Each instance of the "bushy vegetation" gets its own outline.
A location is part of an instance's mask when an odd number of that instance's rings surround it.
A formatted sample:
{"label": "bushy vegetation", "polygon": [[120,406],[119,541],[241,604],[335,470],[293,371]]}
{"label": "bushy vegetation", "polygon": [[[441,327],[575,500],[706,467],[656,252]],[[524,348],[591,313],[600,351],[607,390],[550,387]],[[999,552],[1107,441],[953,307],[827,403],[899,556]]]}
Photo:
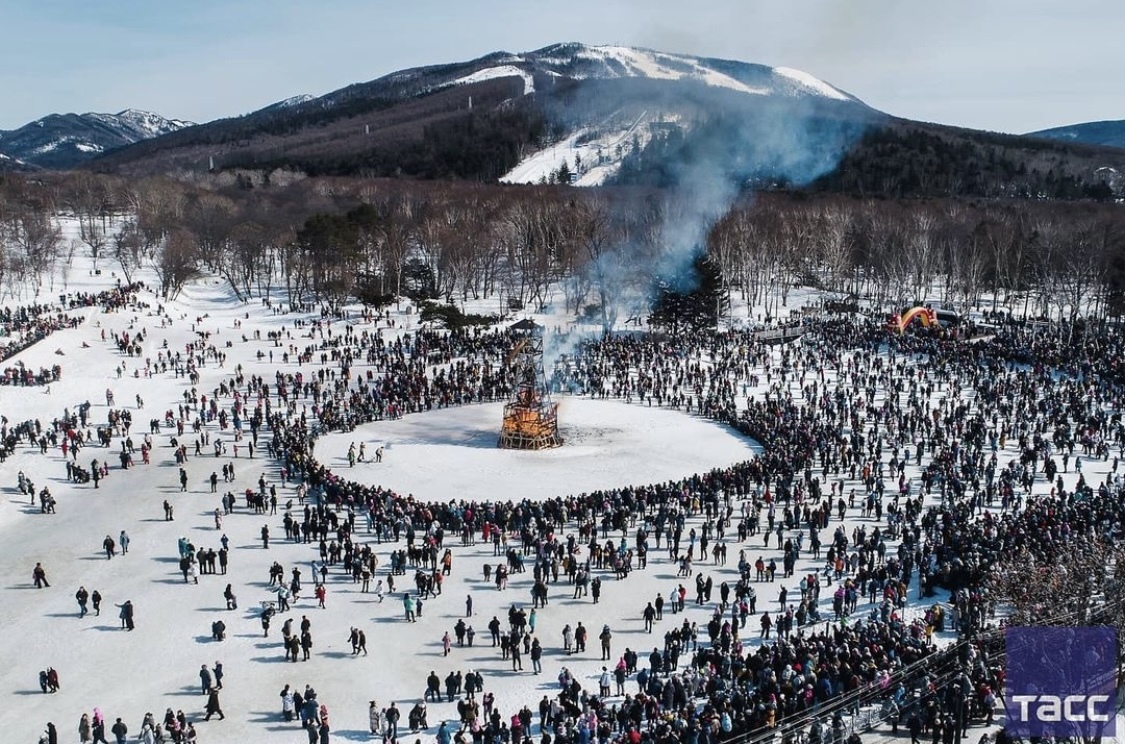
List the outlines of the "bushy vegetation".
{"label": "bushy vegetation", "polygon": [[439,304],[429,300],[419,303],[420,318],[422,322],[438,322],[442,327],[453,330],[462,329],[474,326],[487,326],[495,324],[499,319],[496,315],[464,313],[454,305],[448,304]]}
{"label": "bushy vegetation", "polygon": [[666,328],[673,332],[687,329],[694,330],[715,328],[729,308],[729,296],[725,291],[721,269],[701,251],[692,261],[690,271],[685,271],[682,276],[668,276],[658,277],[654,289],[654,297],[650,323],[655,326]]}
{"label": "bushy vegetation", "polygon": [[90,168],[102,172],[205,171],[212,167],[219,170],[296,171],[312,176],[351,176],[494,181],[520,162],[521,155],[543,139],[549,128],[541,108],[516,96],[522,85],[520,78],[501,78],[467,86],[448,86],[430,90],[414,87],[405,92],[394,88],[362,86],[334,93],[330,101],[311,101],[291,108],[267,109],[247,116],[207,123],[107,154],[89,164]]}
{"label": "bushy vegetation", "polygon": [[494,181],[517,165],[522,151],[541,137],[544,124],[542,118],[525,108],[519,107],[509,110],[482,111],[449,118],[423,126],[420,140],[407,139],[380,144],[360,152],[293,154],[274,159],[257,157],[246,163],[235,157],[228,160],[230,167],[281,168],[296,168],[314,176],[346,176],[360,174],[378,177],[403,177],[429,179],[458,179],[476,181]]}

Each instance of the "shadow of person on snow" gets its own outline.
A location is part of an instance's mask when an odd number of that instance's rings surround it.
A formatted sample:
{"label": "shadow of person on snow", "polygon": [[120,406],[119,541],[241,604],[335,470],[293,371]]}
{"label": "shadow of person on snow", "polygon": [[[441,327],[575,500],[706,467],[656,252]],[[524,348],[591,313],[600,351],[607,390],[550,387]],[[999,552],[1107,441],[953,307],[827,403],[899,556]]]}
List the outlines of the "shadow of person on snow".
{"label": "shadow of person on snow", "polygon": [[[299,717],[292,722],[285,722],[281,712],[253,711],[249,713],[251,723],[262,724],[272,724],[265,726],[266,730],[275,732],[282,731],[295,731],[301,729]],[[339,735],[334,730],[333,735]]]}

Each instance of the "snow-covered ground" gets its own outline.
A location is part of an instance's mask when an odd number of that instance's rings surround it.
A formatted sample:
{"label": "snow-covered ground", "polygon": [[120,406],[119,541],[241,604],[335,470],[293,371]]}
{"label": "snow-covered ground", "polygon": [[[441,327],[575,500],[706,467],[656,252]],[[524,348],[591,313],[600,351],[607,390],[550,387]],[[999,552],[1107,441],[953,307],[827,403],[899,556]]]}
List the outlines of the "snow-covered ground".
{"label": "snow-covered ground", "polygon": [[[706,467],[725,466],[746,460],[762,450],[754,443],[720,424],[663,409],[643,407],[616,401],[561,396],[558,427],[567,446],[538,453],[496,449],[503,404],[493,403],[411,415],[398,420],[367,425],[349,433],[334,433],[317,440],[318,460],[357,482],[381,485],[429,501],[447,501],[453,498],[483,501],[529,498],[533,500],[635,484],[639,473],[645,473],[646,483],[670,480]],[[384,446],[384,462],[357,463],[353,470],[348,468],[347,453],[351,443],[366,442],[369,458],[378,446]],[[695,445],[706,441],[708,449],[705,459]]]}
{"label": "snow-covered ground", "polygon": [[[143,714],[182,709],[197,723],[201,742],[303,742],[300,725],[281,720],[279,692],[284,685],[313,686],[332,713],[334,739],[367,740],[367,701],[396,702],[404,714],[421,697],[427,673],[477,669],[506,714],[554,693],[559,667],[568,666],[588,688],[602,667],[595,643],[584,656],[566,656],[561,649],[562,626],[582,622],[594,632],[607,623],[614,631],[613,660],[628,646],[644,654],[685,618],[667,613],[653,636],[644,632],[640,611],[659,591],[668,596],[681,580],[663,551],[653,551],[648,568],[619,583],[608,577],[600,604],[573,598],[565,581],[551,587],[550,606],[539,611],[536,633],[545,645],[544,675],[512,671],[489,644],[486,624],[514,604],[530,606],[531,573],[515,575],[506,592],[483,580],[483,565],[496,562],[490,545],[454,546],[454,565],[441,597],[427,601],[419,623],[404,623],[400,601],[363,593],[336,569],[329,577],[326,610],[304,596],[262,637],[258,603],[273,597],[267,586],[269,565],[300,566],[307,580],[316,547],[283,542],[282,515],[254,516],[243,505],[216,530],[213,514],[221,495],[211,493],[207,478],[225,462],[235,465],[236,481],[219,487],[240,493],[263,477],[278,487],[281,504],[296,495],[261,448],[254,459],[207,455],[188,459],[189,490],[180,494],[169,429],[160,431],[151,463],[126,471],[113,467],[99,489],[67,482],[61,452],[24,448],[0,465],[0,620],[11,647],[0,670],[0,694],[10,701],[0,714],[6,742],[33,742],[52,720],[66,742],[75,742],[79,716],[99,705],[111,722],[120,715],[136,735]],[[498,452],[493,447],[501,409],[496,404],[433,411],[325,437],[316,444],[319,457],[342,474],[432,499],[565,495],[603,486],[659,482],[750,457],[755,445],[714,424],[682,414],[620,402],[562,398],[561,413],[565,448],[541,453]],[[148,292],[138,298],[149,307],[107,314],[91,307],[81,328],[56,333],[3,364],[62,365],[62,380],[45,388],[0,387],[0,409],[10,426],[32,418],[44,423],[89,400],[93,423],[106,419],[106,389],[113,391],[118,407],[132,409],[135,439],[182,400],[189,383],[171,373],[138,376],[145,360],[124,357],[102,335],[145,332],[144,356],[154,360],[163,349],[179,350],[205,332],[227,356],[224,366],[202,366],[198,391],[209,393],[240,366],[246,374],[267,376],[299,368],[257,357],[273,348],[265,335],[283,328],[299,338],[295,315],[276,315],[260,305],[235,302],[217,279],[192,284],[178,301],[165,304]],[[201,576],[197,585],[184,582],[177,569],[177,539],[216,549],[225,533],[232,547],[229,575]],[[285,663],[279,643],[281,622],[308,615],[315,644],[310,662]],[[222,660],[226,720],[203,723],[198,670]],[[464,612],[466,595],[474,598],[477,644],[442,657],[440,638]],[[54,291],[102,290],[115,281],[109,268],[95,277],[80,257]],[[737,580],[738,550],[745,547],[750,558],[778,553],[727,535],[732,551],[725,567],[696,564],[718,583]],[[57,497],[57,514],[44,515],[15,489],[19,471]],[[385,445],[385,461],[348,468],[344,456],[351,440]],[[103,614],[79,619],[74,593],[81,586],[104,594]],[[776,608],[776,590],[817,566],[804,556],[794,578],[759,590],[759,607]],[[132,537],[128,554],[106,559],[101,541],[124,530]],[[59,671],[62,685],[58,694],[41,694],[36,675],[50,665]],[[370,655],[354,657],[347,638],[352,625],[366,630]],[[430,737],[440,721],[457,719],[454,704],[429,704]],[[130,599],[136,607],[136,631],[121,630],[115,605]],[[107,449],[89,447],[79,458],[84,465],[94,456],[114,463],[120,440]],[[51,588],[34,589],[30,576],[37,560],[46,568]],[[713,609],[689,604],[685,617],[703,626]],[[229,581],[239,599],[239,610],[226,611],[222,591]],[[228,640],[212,641],[210,622],[222,618],[228,627]],[[374,545],[382,568],[399,545]],[[265,551],[257,535],[266,524],[276,539]],[[230,434],[211,424],[207,431],[233,448]],[[398,330],[380,325],[389,338],[407,324],[408,316],[397,316]],[[175,521],[164,521],[163,500],[174,503]],[[171,325],[156,310],[162,304]]]}
{"label": "snow-covered ground", "polygon": [[[291,665],[282,662],[278,616],[270,637],[264,639],[257,616],[273,560],[308,571],[316,548],[282,542],[262,551],[258,534],[264,523],[280,536],[280,517],[255,517],[242,508],[215,530],[213,514],[221,496],[209,493],[208,475],[228,461],[236,467],[237,482],[220,486],[240,493],[263,476],[280,487],[282,503],[295,493],[279,482],[277,465],[263,458],[196,456],[188,461],[189,492],[180,494],[168,429],[158,436],[152,462],[124,472],[114,467],[99,489],[67,483],[61,453],[22,449],[0,466],[0,539],[7,548],[0,570],[0,622],[9,629],[13,661],[0,669],[0,691],[20,704],[0,716],[13,741],[34,741],[47,721],[55,722],[66,741],[76,741],[77,718],[99,705],[111,721],[120,714],[135,733],[144,713],[182,708],[195,721],[202,715],[197,675],[200,665],[223,661],[226,720],[198,724],[202,742],[292,741],[300,726],[280,721],[280,688],[312,684],[332,712],[335,737],[367,738],[366,703],[372,698],[408,709],[420,695],[429,670],[480,669],[504,711],[552,690],[559,664],[566,663],[587,681],[600,667],[596,651],[581,659],[560,657],[562,625],[580,620],[595,630],[608,622],[617,634],[615,652],[650,643],[639,630],[642,600],[674,589],[674,568],[662,565],[618,586],[608,582],[601,604],[568,599],[567,587],[555,587],[550,608],[540,611],[538,632],[547,648],[544,676],[511,673],[487,641],[486,622],[513,603],[529,605],[528,576],[517,576],[503,593],[483,580],[482,564],[494,561],[490,545],[455,549],[454,573],[440,598],[427,602],[421,622],[405,625],[398,600],[378,601],[338,575],[330,576],[327,610],[302,597],[289,617],[310,616],[315,644],[312,661]],[[495,451],[500,408],[497,404],[435,411],[322,438],[317,452],[347,475],[435,499],[563,495],[596,487],[662,480],[750,457],[752,444],[711,422],[639,405],[563,398],[561,412],[566,448],[537,454]],[[241,364],[247,373],[271,375],[278,366],[255,358],[269,343],[241,340],[256,330],[292,329],[294,319],[231,301],[218,282],[191,286],[181,300],[166,305],[173,325],[162,329],[155,296],[141,294],[152,309],[106,314],[92,308],[83,327],[56,333],[6,363],[21,361],[32,367],[60,363],[64,378],[48,388],[0,388],[0,409],[12,424],[34,417],[46,422],[88,400],[96,423],[106,417],[105,391],[112,388],[118,405],[133,410],[135,438],[180,402],[187,383],[170,373],[147,378],[132,375],[144,362],[123,357],[100,334],[146,331],[145,354],[154,359],[166,340],[173,351],[207,331],[221,348],[231,342],[225,367],[203,367],[199,389],[206,392]],[[229,536],[233,552],[228,576],[201,576],[199,585],[183,583],[176,562],[179,537],[217,550],[221,534]],[[442,658],[439,638],[463,612],[466,594],[475,596],[477,645]],[[387,443],[385,462],[348,468],[342,457],[350,440]],[[14,488],[20,471],[58,498],[57,514],[44,515]],[[74,593],[80,585],[105,595],[102,615],[79,619]],[[130,553],[106,560],[101,541],[125,529],[131,537]],[[46,696],[38,690],[37,672],[49,665],[60,671],[62,692]],[[347,634],[353,625],[366,629],[371,655],[353,659]],[[69,289],[103,289],[113,280],[74,270]],[[136,607],[136,631],[122,631],[115,606],[130,598]],[[37,560],[47,569],[50,588],[36,590],[29,579]],[[210,623],[220,617],[228,624],[229,638],[221,643],[210,640]],[[455,716],[453,704],[430,704],[430,723]],[[229,581],[239,598],[239,611],[228,612],[221,594]],[[86,449],[79,457],[114,460],[114,447]],[[162,500],[175,504],[175,521],[163,520]],[[376,547],[384,566],[389,546]]]}

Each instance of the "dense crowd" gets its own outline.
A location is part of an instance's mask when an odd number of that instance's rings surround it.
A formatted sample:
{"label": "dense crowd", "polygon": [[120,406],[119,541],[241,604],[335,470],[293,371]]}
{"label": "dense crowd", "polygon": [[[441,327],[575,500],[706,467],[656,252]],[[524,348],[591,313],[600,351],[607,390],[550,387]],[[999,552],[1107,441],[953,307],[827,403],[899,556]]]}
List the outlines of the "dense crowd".
{"label": "dense crowd", "polygon": [[22,364],[0,369],[0,385],[27,386],[48,385],[52,382],[58,381],[61,377],[61,365],[54,365],[49,368],[44,367],[36,371]]}
{"label": "dense crowd", "polygon": [[[975,720],[990,720],[1003,674],[983,631],[997,622],[989,579],[1024,554],[1048,563],[1093,534],[1117,538],[1124,519],[1118,459],[1125,454],[1120,368],[1121,336],[1113,327],[1055,327],[1046,335],[1034,324],[1006,320],[992,337],[968,342],[926,332],[889,339],[882,325],[865,319],[816,322],[800,342],[772,348],[750,332],[701,333],[668,339],[628,334],[591,341],[553,368],[552,385],[579,394],[677,410],[724,422],[762,444],[762,454],[741,463],[669,481],[535,500],[422,502],[384,487],[355,484],[313,456],[319,434],[417,412],[508,398],[516,384],[506,360],[517,335],[510,331],[416,332],[387,341],[377,332],[312,320],[301,342],[283,328],[270,336],[269,359],[288,365],[269,379],[235,370],[209,394],[186,390],[175,421],[180,438],[187,420],[195,434],[211,423],[249,433],[247,447],[268,428],[267,450],[280,462],[284,482],[299,483],[300,508],[283,510],[286,538],[320,547],[320,579],[340,572],[365,586],[380,567],[362,530],[379,542],[407,543],[385,569],[388,586],[412,568],[415,591],[402,598],[407,620],[440,585],[451,535],[467,546],[482,538],[503,559],[496,574],[529,573],[540,613],[549,594],[564,591],[578,599],[610,572],[624,581],[664,550],[712,616],[702,629],[686,621],[667,631],[650,653],[627,650],[614,660],[603,645],[607,668],[596,690],[588,690],[564,668],[558,672],[559,691],[539,704],[538,734],[543,742],[679,741],[706,744],[807,719],[810,740],[840,741],[844,732],[836,702],[873,690],[909,732],[952,743]],[[460,729],[438,731],[438,740],[481,743],[527,741],[537,727],[529,707],[503,714],[482,689],[465,690],[459,703]],[[191,379],[208,360],[222,365],[224,353],[204,336],[184,351],[159,355],[154,368]],[[541,642],[520,612],[513,612],[504,631],[492,631],[496,652],[515,666]],[[728,545],[739,551],[737,578],[722,572],[716,598],[704,561],[716,571]],[[910,619],[906,606],[913,585],[923,603],[944,588],[951,600]],[[1114,461],[1104,482],[1086,482],[1080,458],[1109,461]],[[952,659],[932,638],[949,623],[963,638]],[[378,733],[398,735],[397,711],[377,709]],[[3,437],[43,436],[40,426],[7,428]],[[776,588],[778,573],[785,582],[776,607],[757,593]],[[261,481],[255,509],[278,508]],[[798,577],[794,566],[811,555],[818,569]],[[686,588],[668,606],[683,611]],[[80,427],[68,411],[63,431]],[[863,523],[848,532],[845,516]],[[1061,476],[1079,474],[1072,487]]]}
{"label": "dense crowd", "polygon": [[[77,292],[60,294],[58,305],[36,303],[21,306],[0,308],[0,335],[14,339],[0,347],[0,363],[48,337],[56,331],[79,327],[84,321],[84,317],[66,314],[69,311],[85,307],[100,307],[107,312],[121,309],[134,302],[137,290],[143,287],[143,283],[133,283],[97,293]],[[51,380],[40,381],[50,376],[40,373],[30,376],[18,375],[19,382],[8,382],[3,384],[48,384]],[[4,374],[6,378],[15,378],[10,367]]]}
{"label": "dense crowd", "polygon": [[82,324],[83,318],[58,313],[53,315],[39,316],[30,322],[5,325],[6,335],[11,336],[18,334],[18,338],[10,340],[0,348],[0,361],[6,360],[46,338],[56,331],[77,327]]}
{"label": "dense crowd", "polygon": [[[754,652],[743,639],[747,613],[735,611],[754,587],[745,562],[734,602],[722,601],[709,628],[710,643],[696,651],[683,674],[667,663],[669,648],[686,641],[671,632],[636,693],[610,708],[603,696],[576,690],[568,701],[572,715],[547,726],[562,741],[644,732],[642,737],[706,740],[772,726],[861,687],[872,686],[934,652],[930,634],[947,620],[937,607],[920,621],[905,622],[900,614],[915,571],[921,596],[948,588],[957,626],[970,639],[987,625],[995,609],[985,578],[1006,558],[1030,550],[1049,560],[1069,535],[1119,524],[1117,458],[1108,481],[1093,486],[1082,480],[1068,493],[1060,479],[1051,496],[1028,499],[1039,465],[1051,480],[1077,447],[1102,460],[1125,446],[1112,363],[1120,338],[1107,330],[1075,349],[1062,368],[1045,340],[1042,360],[1011,351],[1031,326],[1008,323],[1004,335],[971,346],[932,334],[905,337],[882,351],[883,330],[871,323],[836,321],[775,356],[746,334],[703,335],[666,342],[631,335],[586,344],[556,383],[592,396],[674,408],[725,421],[764,444],[762,457],[674,482],[563,497],[539,503],[419,503],[382,488],[355,485],[318,464],[312,454],[317,432],[448,405],[505,398],[511,387],[499,354],[512,344],[508,334],[449,334],[368,346],[365,360],[383,373],[350,385],[352,354],[346,334],[303,351],[304,359],[336,362],[340,371],[319,372],[315,382],[277,377],[278,411],[266,413],[285,471],[306,481],[320,503],[363,513],[378,539],[492,532],[516,537],[544,574],[560,562],[568,579],[645,554],[666,534],[671,558],[679,559],[686,520],[702,516],[703,554],[708,534],[721,538],[740,499],[753,536],[766,512],[788,566],[808,531],[809,547],[818,553],[832,517],[856,508],[854,488],[845,500],[845,480],[861,483],[858,509],[886,524],[865,535],[835,531],[828,541],[824,579],[841,581],[832,598],[837,620],[855,615],[857,595],[869,597],[873,610],[831,630],[809,632],[807,625],[821,589],[819,573],[802,582],[802,618],[792,605],[760,621],[763,641]],[[990,719],[999,672],[983,648],[972,648],[953,685],[925,692],[909,716],[912,729],[949,736],[965,729],[974,716]],[[503,738],[494,719],[462,721],[475,739]],[[574,549],[588,540],[591,558],[607,547],[619,557],[595,568]],[[1001,464],[996,453],[1017,439],[1023,456]],[[312,398],[317,423],[296,414],[298,400]],[[767,395],[737,400],[765,377]],[[904,476],[910,461],[924,469],[917,484]],[[619,543],[597,544],[599,526],[604,538],[620,530]],[[427,377],[426,366],[437,363],[450,366]],[[267,386],[247,393],[269,401]],[[771,626],[782,636],[768,644]],[[901,689],[890,701],[904,706]],[[562,537],[571,525],[578,539]]]}

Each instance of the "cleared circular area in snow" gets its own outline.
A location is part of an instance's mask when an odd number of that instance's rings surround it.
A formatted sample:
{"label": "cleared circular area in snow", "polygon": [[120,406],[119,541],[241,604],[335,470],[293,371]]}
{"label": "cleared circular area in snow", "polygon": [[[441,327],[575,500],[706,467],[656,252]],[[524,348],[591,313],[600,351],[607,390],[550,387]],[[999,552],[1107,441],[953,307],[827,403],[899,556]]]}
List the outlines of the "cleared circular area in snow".
{"label": "cleared circular area in snow", "polygon": [[[332,433],[319,438],[314,451],[318,460],[341,476],[360,483],[384,486],[426,500],[474,499],[478,500],[541,499],[599,489],[664,481],[746,460],[762,450],[756,442],[721,424],[675,411],[619,402],[565,397],[559,399],[559,424],[564,443],[560,448],[534,452],[503,450],[496,447],[504,404],[474,405],[407,415],[400,420],[371,423],[348,433]],[[351,443],[366,445],[366,461],[349,468],[347,455]],[[375,463],[375,449],[384,446],[383,462]]]}

